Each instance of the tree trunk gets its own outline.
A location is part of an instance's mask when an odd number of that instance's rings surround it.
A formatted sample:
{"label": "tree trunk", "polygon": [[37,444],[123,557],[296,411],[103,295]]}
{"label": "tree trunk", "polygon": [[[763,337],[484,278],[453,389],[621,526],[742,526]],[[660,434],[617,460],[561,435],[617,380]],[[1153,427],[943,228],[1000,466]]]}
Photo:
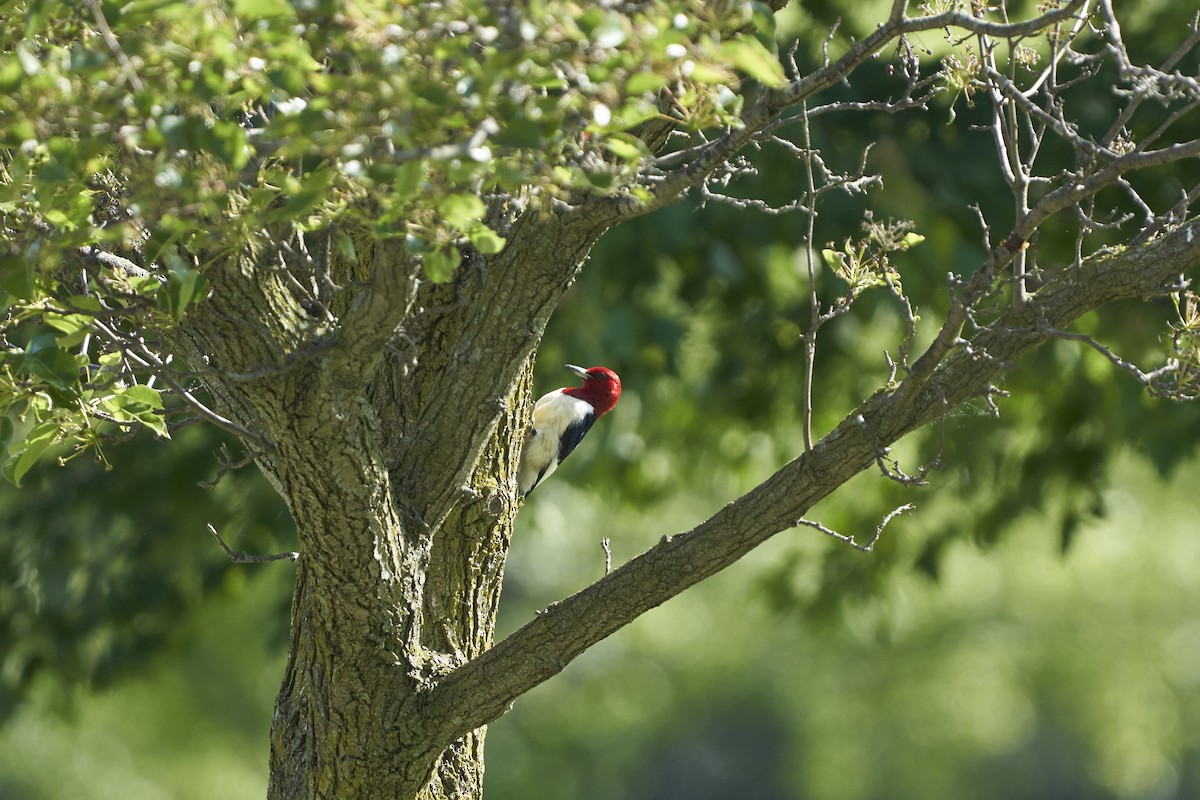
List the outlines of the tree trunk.
{"label": "tree trunk", "polygon": [[517,507],[515,477],[529,409],[533,352],[549,317],[605,226],[601,214],[537,209],[494,223],[509,240],[504,252],[488,258],[469,252],[451,284],[418,283],[419,268],[396,241],[355,236],[356,262],[348,264],[335,252],[323,266],[342,288],[327,297],[306,296],[292,275],[267,267],[281,256],[277,250],[222,262],[209,271],[214,287],[210,300],[171,335],[175,352],[209,372],[206,383],[222,414],[255,436],[255,460],[288,503],[298,529],[300,552],[292,608],[289,658],[272,725],[269,797],[278,800],[310,798],[469,798],[482,796],[484,727],[464,734],[462,714],[436,716],[424,708],[429,693],[447,673],[491,647],[505,561]]}
{"label": "tree trunk", "polygon": [[480,797],[482,790],[484,729],[472,733],[442,751],[441,721],[418,714],[413,700],[442,675],[490,646],[505,561],[515,510],[511,503],[488,501],[488,489],[510,480],[516,468],[509,445],[519,428],[518,401],[498,426],[471,481],[478,498],[453,510],[428,548],[427,534],[416,522],[399,519],[385,470],[368,456],[379,433],[371,426],[362,426],[362,447],[337,451],[336,442],[315,442],[296,463],[308,465],[297,478],[283,481],[299,525],[303,552],[293,602],[290,655],[273,722],[271,745],[271,798],[425,797],[434,798]]}

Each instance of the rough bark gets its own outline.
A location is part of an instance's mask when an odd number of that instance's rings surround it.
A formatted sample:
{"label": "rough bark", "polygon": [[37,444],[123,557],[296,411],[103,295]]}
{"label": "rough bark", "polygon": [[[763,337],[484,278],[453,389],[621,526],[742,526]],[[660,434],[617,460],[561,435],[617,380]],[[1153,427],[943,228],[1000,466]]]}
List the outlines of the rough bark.
{"label": "rough bark", "polygon": [[534,208],[515,216],[505,230],[510,245],[495,258],[469,253],[452,284],[415,286],[416,269],[396,242],[357,240],[358,262],[334,265],[341,278],[361,280],[361,288],[338,295],[326,315],[315,313],[278,271],[264,268],[270,257],[252,253],[212,271],[212,300],[171,336],[178,352],[213,371],[207,383],[223,412],[256,435],[259,465],[286,500],[297,524],[301,552],[293,599],[289,658],[272,727],[270,798],[479,797],[482,791],[484,730],[463,730],[443,740],[444,721],[416,712],[416,701],[448,674],[490,648],[506,555],[517,505],[513,488],[529,400],[531,356],[549,317],[608,220],[565,206],[554,214]]}

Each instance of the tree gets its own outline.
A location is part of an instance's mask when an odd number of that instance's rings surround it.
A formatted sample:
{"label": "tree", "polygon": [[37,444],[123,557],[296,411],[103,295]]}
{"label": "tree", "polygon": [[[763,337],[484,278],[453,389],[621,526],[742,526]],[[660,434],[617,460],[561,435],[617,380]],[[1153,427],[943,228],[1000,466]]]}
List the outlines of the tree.
{"label": "tree", "polygon": [[[5,476],[19,484],[35,462],[61,443],[102,454],[105,441],[145,426],[162,437],[201,421],[233,433],[290,507],[300,538],[288,668],[276,705],[271,762],[271,797],[472,796],[481,792],[483,727],[593,644],[782,531],[802,524],[872,549],[804,516],[814,503],[872,466],[904,485],[923,480],[924,469],[905,474],[888,449],[901,437],[972,401],[998,402],[1000,375],[1040,344],[1055,338],[1082,341],[1161,396],[1195,395],[1197,308],[1182,276],[1200,257],[1190,213],[1200,141],[1183,139],[1179,121],[1200,102],[1200,83],[1176,68],[1200,40],[1194,27],[1164,64],[1143,67],[1127,50],[1110,3],[1069,2],[1011,21],[1008,10],[943,4],[912,15],[902,1],[866,36],[776,50],[774,19],[782,4],[637,3],[619,7],[341,4],[243,0],[234,3],[8,4],[0,78],[0,211],[3,215]],[[530,402],[532,362],[547,322],[603,232],[691,195],[757,212],[803,214],[809,253],[802,274],[810,295],[800,407],[804,433],[793,462],[697,527],[662,542],[495,644],[492,639],[507,546],[519,504],[513,485]],[[950,273],[947,311],[928,337],[903,291],[898,264],[923,238],[905,221],[867,219],[862,233],[816,251],[817,203],[873,184],[866,165],[837,169],[812,144],[811,128],[827,113],[925,113],[937,95],[986,105],[1012,203],[1004,225],[978,211],[987,256]],[[873,288],[893,296],[909,322],[884,383],[819,441],[811,434],[818,333]],[[1145,371],[1068,326],[1082,315],[1118,299],[1172,297],[1162,365]],[[799,165],[794,193],[777,205],[737,191],[754,166],[745,155],[761,147],[783,148]],[[895,61],[895,91],[884,99],[820,101],[877,56]],[[1102,118],[1073,102],[1078,85],[1110,81],[1122,100]],[[922,62],[923,37],[949,31],[941,62]],[[832,298],[817,287],[825,268],[845,286]]]}

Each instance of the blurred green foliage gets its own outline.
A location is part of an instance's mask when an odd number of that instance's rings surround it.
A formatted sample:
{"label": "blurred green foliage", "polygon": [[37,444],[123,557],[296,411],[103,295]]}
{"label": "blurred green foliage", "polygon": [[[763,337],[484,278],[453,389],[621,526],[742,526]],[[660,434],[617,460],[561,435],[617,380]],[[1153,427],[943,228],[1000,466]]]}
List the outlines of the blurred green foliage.
{"label": "blurred green foliage", "polygon": [[[918,509],[891,522],[874,554],[866,556],[804,527],[781,535],[728,570],[632,624],[516,704],[488,735],[487,790],[490,799],[541,797],[649,800],[725,798],[864,800],[950,798],[1186,798],[1200,795],[1200,546],[1195,530],[1197,408],[1154,401],[1092,349],[1063,341],[1041,349],[1007,376],[998,418],[981,405],[911,436],[895,449],[907,470],[941,455],[927,487],[908,490],[869,471],[815,509],[813,518],[861,539],[901,502]],[[211,520],[239,550],[291,549],[287,516],[263,482],[245,470],[226,476],[211,494],[193,484],[216,473],[215,442],[190,429],[167,445],[136,440],[112,452],[112,473],[84,461],[32,469],[21,492],[0,492],[0,700],[11,717],[0,733],[0,796],[33,800],[86,794],[132,798],[262,797],[265,785],[266,731],[285,649],[288,566],[230,567],[203,528]],[[521,512],[509,563],[499,636],[603,574],[605,536],[617,565],[669,533],[685,530],[800,452],[801,333],[808,317],[801,216],[768,217],[713,204],[675,206],[609,233],[551,324],[538,359],[539,391],[567,382],[561,363],[606,364],[622,374],[623,401]],[[945,274],[970,270],[983,253],[973,202],[999,227],[1010,212],[978,110],[959,105],[954,126],[944,105],[921,115],[820,117],[814,124],[815,142],[837,168],[853,167],[867,142],[885,188],[866,197],[830,197],[820,210],[817,245],[855,235],[868,205],[878,218],[911,218],[926,241],[894,259],[928,336],[945,306]],[[900,310],[885,292],[868,292],[850,314],[821,331],[814,401],[818,436],[880,384],[902,331]],[[1079,325],[1131,359],[1149,358],[1168,306],[1138,303],[1104,310]],[[786,203],[803,180],[797,165],[766,149],[743,192]],[[1162,52],[1187,16],[1176,4],[1159,4],[1125,26],[1132,45]],[[788,10],[780,29],[820,31],[842,4],[815,3]],[[881,65],[862,70],[840,96],[875,97],[897,80]],[[818,295],[829,302],[843,287],[818,263]],[[1046,238],[1039,257],[1061,263],[1070,244]],[[1095,96],[1097,126],[1112,99]],[[1179,176],[1163,177],[1164,196],[1182,184]]]}
{"label": "blurred green foliage", "polygon": [[[139,673],[169,643],[176,628],[215,595],[234,593],[247,582],[245,573],[220,560],[206,525],[212,523],[236,548],[253,551],[295,548],[288,543],[294,529],[283,504],[255,471],[231,471],[211,490],[198,485],[219,475],[218,438],[200,428],[188,428],[167,448],[144,437],[107,449],[112,468],[79,458],[57,468],[45,464],[32,472],[25,486],[0,493],[0,561],[5,579],[0,584],[0,718],[6,717],[39,680],[68,699],[76,686],[101,689],[123,675]],[[285,639],[279,631],[269,631],[269,640],[278,645]],[[286,611],[286,595],[273,604],[276,612]]]}

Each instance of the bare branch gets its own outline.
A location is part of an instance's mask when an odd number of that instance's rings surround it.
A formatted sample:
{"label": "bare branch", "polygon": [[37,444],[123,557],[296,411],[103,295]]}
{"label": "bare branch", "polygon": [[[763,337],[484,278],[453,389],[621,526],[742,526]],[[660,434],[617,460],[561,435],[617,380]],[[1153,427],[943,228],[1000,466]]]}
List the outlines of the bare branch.
{"label": "bare branch", "polygon": [[1085,198],[1093,195],[1117,181],[1121,176],[1131,171],[1168,164],[1184,159],[1200,157],[1200,138],[1154,150],[1129,153],[1114,160],[1087,176],[1068,181],[1058,188],[1044,196],[1014,227],[1010,248],[1019,248],[1021,242],[1027,241],[1036,229],[1048,218]]}
{"label": "bare branch", "polygon": [[159,277],[150,271],[125,258],[101,250],[94,246],[86,246],[79,249],[79,255],[109,267],[120,269],[132,276],[139,277]]}
{"label": "bare branch", "polygon": [[853,419],[854,423],[862,428],[871,439],[874,459],[883,476],[905,486],[920,486],[926,484],[925,476],[929,470],[938,466],[936,461],[928,465],[922,465],[918,470],[916,475],[911,476],[906,474],[900,469],[898,461],[892,458],[890,448],[879,439],[864,417],[860,414]]}
{"label": "bare branch", "polygon": [[912,510],[916,507],[912,504],[903,504],[887,514],[877,527],[873,536],[866,544],[859,544],[855,537],[842,534],[820,523],[803,518],[796,520],[796,524],[813,528],[862,552],[870,553],[880,538],[885,527],[898,515]]}
{"label": "bare branch", "polygon": [[650,185],[654,198],[644,203],[627,196],[600,199],[593,203],[593,211],[604,214],[594,206],[607,207],[607,213],[618,219],[638,216],[672,203],[689,190],[701,184],[715,170],[771,126],[777,124],[782,111],[799,105],[824,90],[842,81],[862,63],[905,35],[946,28],[958,28],[973,34],[1009,38],[1031,35],[1074,16],[1085,0],[1073,0],[1062,7],[1022,22],[992,22],[954,11],[922,17],[907,18],[903,15],[904,3],[898,2],[893,6],[893,15],[868,36],[856,42],[839,58],[779,89],[764,92],[762,96],[743,116],[741,127],[732,128],[718,138],[687,151],[686,155],[671,154],[656,163],[659,167],[686,159],[687,163]]}
{"label": "bare branch", "polygon": [[87,5],[91,8],[94,19],[104,41],[122,67],[122,71],[132,87],[139,91],[144,90],[144,85],[129,57],[123,50],[105,17],[99,0],[87,0]]}
{"label": "bare branch", "polygon": [[293,551],[264,555],[253,555],[234,551],[223,539],[212,524],[208,523],[206,527],[232,562],[237,564],[260,563],[283,560],[297,561],[301,553]]}
{"label": "bare branch", "polygon": [[809,292],[810,322],[803,336],[805,359],[804,365],[802,395],[802,425],[805,452],[811,452],[813,443],[811,430],[812,416],[812,391],[816,352],[816,339],[821,323],[821,317],[815,279],[814,250],[816,199],[813,171],[813,157],[809,123],[806,104],[801,104],[801,113],[804,150],[806,155],[803,161],[807,186],[808,219],[804,245],[806,272]]}
{"label": "bare branch", "polygon": [[[1117,367],[1135,378],[1141,385],[1154,394],[1172,396],[1171,391],[1163,391],[1161,383],[1163,378],[1184,369],[1184,365],[1172,358],[1164,366],[1146,373],[1136,365],[1119,357],[1108,348],[1088,335],[1061,330],[1054,327],[1043,321],[1041,326],[1045,333],[1055,338],[1082,342],[1097,351]],[[1181,399],[1192,399],[1190,395]]]}
{"label": "bare branch", "polygon": [[220,466],[216,475],[211,479],[198,482],[199,487],[209,490],[215,489],[225,475],[232,471],[240,469],[254,463],[255,459],[263,454],[248,450],[242,458],[235,461],[231,455],[226,444],[222,443],[215,454]]}

